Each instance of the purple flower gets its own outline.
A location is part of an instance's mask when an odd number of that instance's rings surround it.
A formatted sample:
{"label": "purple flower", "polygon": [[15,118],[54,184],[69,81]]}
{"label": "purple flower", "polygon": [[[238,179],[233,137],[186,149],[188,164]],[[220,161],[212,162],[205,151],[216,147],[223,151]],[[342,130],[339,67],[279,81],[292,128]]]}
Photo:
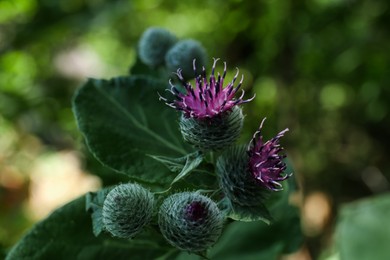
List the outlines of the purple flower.
{"label": "purple flower", "polygon": [[263,185],[267,188],[275,191],[282,190],[282,186],[279,182],[287,179],[292,174],[284,175],[281,174],[286,170],[286,165],[282,160],[287,156],[278,154],[284,149],[279,145],[279,139],[289,130],[287,129],[283,130],[272,139],[264,143],[263,138],[261,135],[261,130],[264,122],[266,118],[264,118],[261,123],[259,129],[255,133],[248,147],[249,161],[249,167],[250,171],[256,179]]}
{"label": "purple flower", "polygon": [[198,221],[207,216],[207,210],[203,204],[199,201],[194,201],[187,205],[185,209],[185,216],[188,220],[193,221]]}
{"label": "purple flower", "polygon": [[[237,87],[233,87],[239,72],[238,70],[232,81],[224,88],[223,85],[226,74],[226,61],[224,64],[224,71],[222,76],[218,73],[217,79],[214,75],[215,67],[218,59],[214,59],[211,75],[208,82],[207,80],[205,68],[203,66],[202,74],[195,78],[195,88],[192,87],[191,83],[185,82],[185,81],[182,75],[182,70],[178,69],[176,74],[178,78],[182,83],[187,93],[180,92],[170,81],[171,89],[167,89],[177,98],[173,102],[161,96],[160,95],[160,100],[164,100],[167,105],[183,112],[185,117],[190,118],[204,119],[205,118],[212,118],[232,109],[235,105],[239,105],[251,101],[254,97],[250,99],[244,100],[243,97],[245,93],[243,89],[241,96],[237,99],[233,98],[241,87],[243,80],[243,75]],[[196,74],[195,59],[193,62],[193,68]]]}

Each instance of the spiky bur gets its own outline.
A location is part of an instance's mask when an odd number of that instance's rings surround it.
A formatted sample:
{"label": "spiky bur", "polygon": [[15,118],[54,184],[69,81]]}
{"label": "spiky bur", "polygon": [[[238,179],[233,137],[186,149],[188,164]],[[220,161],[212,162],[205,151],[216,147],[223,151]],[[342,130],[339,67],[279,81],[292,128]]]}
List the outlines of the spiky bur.
{"label": "spiky bur", "polygon": [[165,60],[165,56],[168,51],[177,41],[177,37],[165,29],[161,28],[153,27],[146,30],[141,37],[138,46],[138,50],[140,59],[143,63],[152,67],[156,67],[156,66],[164,64]]}
{"label": "spiky bur", "polygon": [[140,232],[145,225],[148,224],[152,217],[154,205],[154,198],[152,193],[138,184],[122,184],[117,186],[109,192],[104,202],[102,214],[103,216],[103,222],[106,230],[116,237],[125,238],[133,238],[136,234]]}
{"label": "spiky bur", "polygon": [[158,221],[161,232],[168,242],[172,245],[182,250],[197,253],[203,252],[215,244],[221,234],[224,220],[224,216],[213,201],[209,198],[196,192],[185,192],[174,194],[164,200],[159,211],[158,217]]}
{"label": "spiky bur", "polygon": [[212,120],[198,120],[194,118],[187,118],[183,115],[181,116],[179,124],[182,135],[185,141],[191,144],[195,147],[201,150],[220,150],[234,143],[239,136],[243,126],[243,119],[244,117],[241,109],[237,107],[233,107],[231,112],[225,113],[218,117],[216,117]]}
{"label": "spiky bur", "polygon": [[281,132],[270,140],[264,143],[261,134],[261,130],[264,120],[263,120],[258,130],[254,135],[248,147],[240,146],[232,147],[227,150],[218,158],[217,165],[217,171],[224,194],[234,203],[243,206],[256,206],[262,204],[271,191],[281,190],[283,186],[279,183],[286,179],[291,175],[281,175],[287,167],[283,161],[284,155],[279,154],[283,149],[279,144],[279,140],[288,129]]}
{"label": "spiky bur", "polygon": [[[180,123],[181,132],[185,140],[200,149],[207,150],[218,150],[230,145],[238,138],[242,128],[244,118],[241,109],[237,106],[250,101],[255,97],[247,100],[243,99],[245,93],[242,89],[242,93],[239,98],[235,98],[235,94],[239,91],[243,81],[243,75],[238,85],[234,88],[234,84],[238,76],[238,70],[232,81],[225,88],[223,85],[226,74],[226,63],[224,63],[224,73],[215,77],[215,69],[218,59],[214,59],[211,75],[208,81],[205,68],[202,69],[202,74],[195,77],[195,88],[190,83],[185,81],[179,68],[177,72],[178,77],[185,89],[185,93],[181,92],[170,82],[172,88],[168,90],[176,99],[171,101],[161,96],[160,97],[167,105],[182,112]],[[194,72],[196,73],[195,59],[193,65]]]}
{"label": "spiky bur", "polygon": [[229,198],[231,202],[243,206],[256,206],[263,203],[267,196],[266,190],[261,186],[259,186],[256,180],[251,173],[249,169],[249,157],[245,146],[232,146],[223,152],[223,154],[218,158],[216,166],[217,171],[220,181],[220,185],[225,195]]}
{"label": "spiky bur", "polygon": [[192,69],[192,62],[195,58],[201,66],[205,65],[207,58],[207,53],[205,49],[200,42],[191,39],[182,40],[177,42],[173,47],[167,51],[165,58],[165,62],[166,66],[169,71],[175,71],[182,68],[182,74],[185,79],[189,79],[194,77]]}

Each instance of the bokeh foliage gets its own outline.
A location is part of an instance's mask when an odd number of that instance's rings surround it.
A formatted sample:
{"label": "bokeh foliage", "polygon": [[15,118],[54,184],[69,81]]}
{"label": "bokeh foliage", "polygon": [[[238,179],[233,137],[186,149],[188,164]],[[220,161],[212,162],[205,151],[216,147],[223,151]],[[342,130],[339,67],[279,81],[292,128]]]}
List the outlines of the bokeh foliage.
{"label": "bokeh foliage", "polygon": [[[73,0],[22,0],[8,1],[0,1],[0,174],[13,170],[23,175],[28,184],[28,167],[37,154],[45,150],[79,149],[80,139],[72,113],[70,100],[75,89],[89,77],[111,77],[127,73],[130,65],[135,63],[137,42],[143,31],[150,26],[166,27],[181,38],[193,37],[203,43],[211,57],[220,57],[228,62],[230,68],[238,67],[245,75],[244,87],[250,92],[258,94],[255,101],[245,106],[244,111],[247,115],[243,139],[248,140],[262,117],[268,117],[265,137],[288,126],[291,130],[285,139],[285,146],[294,164],[297,175],[303,180],[305,191],[320,189],[330,194],[336,209],[340,203],[389,190],[390,164],[388,160],[390,133],[390,79],[388,75],[390,54],[387,49],[389,42],[390,3],[385,0],[363,1],[337,0],[287,1],[283,0],[265,1],[220,0],[212,1],[143,0],[135,1]],[[27,193],[27,183],[21,190],[23,195],[19,197],[10,189],[0,186],[0,221],[8,223],[10,214],[20,215],[20,207]],[[22,224],[8,226],[11,230],[0,229],[0,244],[7,248],[15,242],[28,223],[21,216]],[[374,172],[385,178],[383,183],[366,182]],[[88,165],[102,176],[107,176],[88,158]],[[230,70],[227,77],[235,72]]]}

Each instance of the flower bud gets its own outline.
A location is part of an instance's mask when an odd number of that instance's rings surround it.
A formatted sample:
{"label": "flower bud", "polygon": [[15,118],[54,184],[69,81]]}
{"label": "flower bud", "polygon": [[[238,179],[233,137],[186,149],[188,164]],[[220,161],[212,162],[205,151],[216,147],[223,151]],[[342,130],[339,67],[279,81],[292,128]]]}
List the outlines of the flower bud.
{"label": "flower bud", "polygon": [[102,214],[103,216],[103,221],[106,230],[110,232],[113,236],[123,238],[131,238],[141,231],[144,226],[149,223],[152,216],[154,205],[154,198],[152,193],[138,184],[122,184],[117,186],[109,192],[104,202]]}
{"label": "flower bud", "polygon": [[233,146],[228,149],[218,158],[216,166],[217,172],[220,179],[220,185],[224,193],[232,202],[241,206],[256,206],[264,202],[265,197],[268,191],[261,186],[259,186],[256,180],[252,175],[249,169],[249,158],[245,146]]}
{"label": "flower bud", "polygon": [[231,111],[227,111],[215,117],[211,118],[198,119],[182,115],[179,124],[182,135],[185,141],[202,150],[220,150],[234,143],[240,135],[243,125],[244,116],[240,107],[234,106]]}
{"label": "flower bud", "polygon": [[161,232],[168,242],[179,249],[191,252],[203,252],[213,245],[217,241],[221,234],[224,220],[224,216],[213,201],[207,197],[195,192],[184,192],[174,194],[167,198],[163,203],[159,211],[159,217],[158,221]]}
{"label": "flower bud", "polygon": [[195,58],[200,68],[205,65],[207,58],[207,53],[203,46],[198,41],[190,39],[186,40],[182,40],[178,42],[166,53],[165,60],[168,70],[173,71],[177,71],[179,68],[182,69],[183,77],[186,79],[195,78],[192,62]]}
{"label": "flower bud", "polygon": [[138,48],[141,61],[147,65],[154,67],[160,65],[164,63],[165,56],[168,50],[174,45],[177,40],[176,36],[166,30],[162,28],[155,28],[153,27],[146,30],[141,37]]}

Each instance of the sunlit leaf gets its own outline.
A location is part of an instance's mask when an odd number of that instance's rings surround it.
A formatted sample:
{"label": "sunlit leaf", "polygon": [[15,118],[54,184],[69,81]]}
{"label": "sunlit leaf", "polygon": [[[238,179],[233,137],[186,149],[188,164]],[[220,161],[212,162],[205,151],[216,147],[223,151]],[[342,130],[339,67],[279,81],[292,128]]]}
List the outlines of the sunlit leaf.
{"label": "sunlit leaf", "polygon": [[389,243],[390,239],[390,228],[388,224],[390,213],[390,194],[380,196],[371,198],[361,201],[349,204],[342,208],[336,230],[336,247],[339,252],[340,259],[357,259],[361,260],[382,259],[390,259]]}

